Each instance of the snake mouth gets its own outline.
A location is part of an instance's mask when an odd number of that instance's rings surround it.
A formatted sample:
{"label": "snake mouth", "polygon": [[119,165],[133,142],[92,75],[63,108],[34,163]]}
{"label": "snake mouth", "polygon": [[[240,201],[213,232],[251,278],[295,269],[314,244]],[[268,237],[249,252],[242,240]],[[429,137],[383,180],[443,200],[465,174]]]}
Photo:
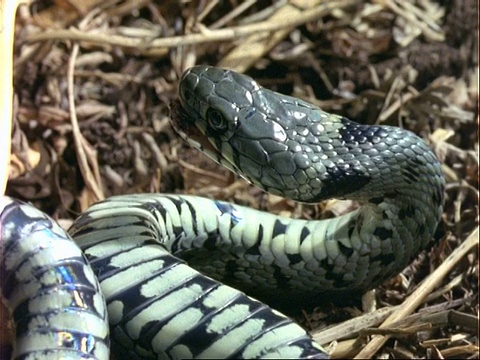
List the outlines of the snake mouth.
{"label": "snake mouth", "polygon": [[177,134],[185,141],[195,148],[204,153],[218,163],[222,164],[227,160],[217,148],[209,141],[207,137],[197,126],[194,116],[187,112],[182,105],[180,100],[176,99],[171,102],[170,107],[170,123]]}

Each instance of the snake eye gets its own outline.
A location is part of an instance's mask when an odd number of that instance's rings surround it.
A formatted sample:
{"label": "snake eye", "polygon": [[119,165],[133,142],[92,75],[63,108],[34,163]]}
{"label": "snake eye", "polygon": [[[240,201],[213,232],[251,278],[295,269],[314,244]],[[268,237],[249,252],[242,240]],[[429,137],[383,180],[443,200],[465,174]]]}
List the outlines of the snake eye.
{"label": "snake eye", "polygon": [[224,118],[220,111],[219,111],[215,109],[208,109],[206,113],[206,116],[208,124],[213,130],[218,131],[225,131],[227,128],[227,122]]}

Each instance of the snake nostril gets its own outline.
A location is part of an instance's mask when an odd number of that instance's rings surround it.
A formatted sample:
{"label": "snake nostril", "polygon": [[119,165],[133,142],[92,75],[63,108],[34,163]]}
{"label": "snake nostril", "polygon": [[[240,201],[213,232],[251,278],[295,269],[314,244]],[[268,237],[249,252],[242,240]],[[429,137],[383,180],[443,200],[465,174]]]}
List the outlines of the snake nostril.
{"label": "snake nostril", "polygon": [[184,101],[188,103],[190,102],[193,96],[192,92],[188,89],[183,89],[182,92],[181,96]]}

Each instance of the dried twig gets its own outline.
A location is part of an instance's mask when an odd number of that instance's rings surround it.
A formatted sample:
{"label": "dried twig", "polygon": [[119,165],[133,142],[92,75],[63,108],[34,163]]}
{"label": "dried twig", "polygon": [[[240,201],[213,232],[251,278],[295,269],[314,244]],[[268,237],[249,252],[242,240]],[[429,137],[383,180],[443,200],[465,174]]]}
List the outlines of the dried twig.
{"label": "dried twig", "polygon": [[313,332],[312,335],[315,341],[322,345],[327,344],[335,340],[339,340],[346,336],[353,336],[363,329],[377,325],[386,319],[397,307],[384,307],[372,312],[359,316],[322,330],[320,331]]}
{"label": "dried twig", "polygon": [[[302,21],[308,12],[319,10],[324,10],[316,16],[320,17],[332,10],[332,3],[324,2],[317,6],[315,2],[309,2],[309,10],[301,10],[289,3],[288,3],[274,12],[267,22],[273,24],[286,24],[280,28],[269,36],[267,36],[263,33],[256,33],[250,36],[241,43],[235,48],[223,57],[217,65],[220,67],[230,68],[240,72],[244,72],[254,64],[263,56],[267,53],[285,37],[289,34],[294,26],[289,26],[288,22],[297,23]],[[351,2],[341,2],[335,2],[335,9],[351,5]]]}
{"label": "dried twig", "polygon": [[3,194],[7,183],[9,170],[10,149],[13,90],[12,86],[13,82],[12,68],[13,52],[14,26],[15,13],[17,8],[21,1],[17,0],[0,0],[0,49],[2,49],[2,55],[0,58],[0,111],[3,120],[0,123],[0,142],[3,148],[0,152],[0,193]]}
{"label": "dried twig", "polygon": [[[94,150],[89,147],[89,145],[83,137],[80,131],[75,109],[74,90],[74,76],[75,60],[77,56],[79,47],[80,46],[74,43],[68,65],[67,79],[68,89],[68,97],[71,121],[76,153],[79,167],[84,178],[86,186],[93,192],[96,201],[104,199],[104,196],[100,181],[100,176],[96,162],[89,161],[93,166],[93,173],[88,164],[88,159],[96,158]],[[88,155],[86,152],[88,149]]]}
{"label": "dried twig", "polygon": [[85,32],[77,29],[65,30],[56,30],[45,32],[33,33],[26,35],[25,41],[32,42],[52,40],[63,40],[84,41],[92,44],[101,45],[111,45],[130,48],[134,48],[140,52],[160,48],[171,48],[186,45],[192,45],[213,42],[233,40],[254,34],[271,32],[280,30],[286,28],[292,28],[317,19],[334,9],[355,4],[359,0],[343,0],[341,1],[324,3],[312,9],[302,12],[302,16],[297,16],[292,18],[288,18],[281,22],[277,21],[276,22],[266,21],[258,23],[241,26],[209,31],[204,33],[190,34],[182,36],[176,36],[146,41],[142,38],[133,38],[110,34],[90,32]]}
{"label": "dried twig", "polygon": [[[425,279],[415,291],[384,321],[380,328],[384,328],[412,313],[418,306],[438,285],[459,260],[463,258],[474,246],[478,245],[479,230],[478,226],[459,247],[447,257],[439,267]],[[360,359],[371,358],[389,338],[389,336],[376,335],[356,356],[355,359]]]}
{"label": "dried twig", "polygon": [[424,35],[434,41],[443,41],[445,38],[445,36],[438,24],[423,15],[423,14],[419,9],[407,2],[401,2],[393,0],[385,0],[384,3],[388,7],[395,13],[407,20],[412,26],[419,28]]}

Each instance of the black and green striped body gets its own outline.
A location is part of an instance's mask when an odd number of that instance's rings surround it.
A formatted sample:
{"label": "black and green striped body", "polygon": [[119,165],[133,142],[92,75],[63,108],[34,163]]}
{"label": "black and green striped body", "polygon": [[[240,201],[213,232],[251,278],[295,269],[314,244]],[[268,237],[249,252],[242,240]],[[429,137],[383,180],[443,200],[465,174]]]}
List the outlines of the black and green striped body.
{"label": "black and green striped body", "polygon": [[96,278],[82,252],[65,231],[49,217],[31,206],[7,197],[0,197],[0,290],[3,301],[11,312],[15,327],[15,344],[12,358],[17,359],[106,359],[109,355],[109,337],[107,316],[105,302]]}
{"label": "black and green striped body", "polygon": [[[119,344],[140,354],[151,355],[163,353],[172,358],[256,358],[269,356],[291,358],[325,357],[325,353],[312,340],[303,329],[284,316],[237,290],[204,276],[173,255],[185,251],[192,253],[223,237],[230,238],[233,222],[232,213],[222,212],[222,207],[229,204],[192,196],[141,194],[136,195],[113,197],[92,207],[77,219],[70,232],[88,258],[99,280],[107,302],[113,336]],[[209,261],[214,266],[222,260],[212,253]],[[232,239],[231,249],[238,247]],[[252,235],[257,236],[252,227]]]}
{"label": "black and green striped body", "polygon": [[[232,221],[229,217],[234,213],[225,212],[225,207],[234,205],[196,197],[143,194],[114,197],[94,205],[77,219],[70,232],[84,253],[55,222],[31,206],[2,197],[3,204],[9,203],[0,213],[2,249],[1,256],[2,274],[6,274],[2,287],[2,296],[14,315],[16,334],[14,358],[21,359],[34,353],[37,358],[65,357],[79,359],[107,359],[109,339],[103,296],[105,296],[111,332],[116,358],[259,358],[270,357],[293,358],[326,358],[327,354],[302,328],[280,313],[237,290],[203,275],[172,254],[188,247],[192,251],[212,240],[230,234]],[[99,292],[97,278],[101,288]]]}

